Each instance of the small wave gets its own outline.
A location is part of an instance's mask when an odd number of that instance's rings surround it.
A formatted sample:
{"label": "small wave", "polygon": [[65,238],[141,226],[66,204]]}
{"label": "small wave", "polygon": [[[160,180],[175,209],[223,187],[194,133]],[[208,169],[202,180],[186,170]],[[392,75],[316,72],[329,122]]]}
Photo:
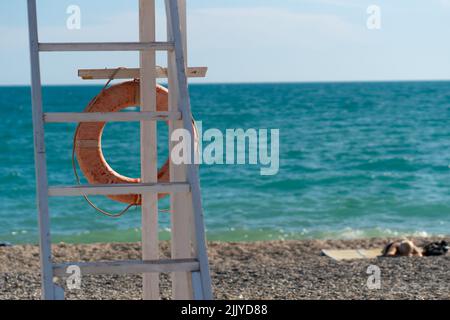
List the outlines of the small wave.
{"label": "small wave", "polygon": [[403,171],[411,172],[422,169],[422,167],[412,161],[412,159],[404,158],[394,158],[390,159],[375,159],[362,164],[356,165],[350,169],[355,170],[376,171],[382,171],[391,170],[397,172],[405,172]]}
{"label": "small wave", "polygon": [[[264,228],[252,229],[231,227],[226,229],[216,230],[207,229],[207,241],[237,242],[241,242],[287,240],[312,240],[316,239],[323,240],[327,239],[332,240],[349,240],[369,238],[389,238],[412,237],[444,236],[446,235],[432,233],[422,230],[409,231],[377,228],[369,229],[361,229],[345,228],[338,230],[315,230],[304,228],[297,231],[291,231],[280,228]],[[139,228],[132,228],[124,230],[114,230],[92,231],[80,232],[72,234],[61,234],[55,233],[53,237],[54,242],[79,243],[126,242],[139,242],[141,237]],[[35,231],[31,232],[27,230],[22,230],[18,231],[13,231],[7,234],[0,235],[1,240],[17,244],[24,243],[37,243],[38,238]],[[161,240],[170,240],[170,230],[166,228],[161,228],[159,235]]]}

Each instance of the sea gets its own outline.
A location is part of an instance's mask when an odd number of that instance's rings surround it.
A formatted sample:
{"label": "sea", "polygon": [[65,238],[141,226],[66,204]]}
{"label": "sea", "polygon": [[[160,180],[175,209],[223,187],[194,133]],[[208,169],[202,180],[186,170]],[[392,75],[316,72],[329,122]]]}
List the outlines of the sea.
{"label": "sea", "polygon": [[[194,84],[190,86],[191,102],[195,119],[202,122],[202,130],[219,129],[222,133],[229,129],[279,129],[279,169],[276,175],[261,175],[261,164],[204,164],[200,166],[201,185],[207,237],[215,241],[244,241],[310,239],[351,239],[358,238],[450,235],[450,82],[351,82],[341,83]],[[38,237],[30,89],[26,86],[0,87],[0,242],[18,243],[37,243]],[[82,197],[50,198],[51,229],[53,242],[82,243],[139,241],[141,217],[139,208],[133,208],[120,218],[111,218],[98,213],[88,205]],[[115,171],[136,178],[140,171],[139,123],[108,123],[102,141],[104,156]],[[49,185],[75,185],[71,159],[74,124],[46,124],[46,144]],[[44,86],[43,91],[44,111],[49,112],[81,112],[95,95],[101,90],[101,86]],[[160,200],[159,226],[161,239],[170,239],[170,216],[168,199]],[[167,156],[167,125],[161,121],[158,125],[158,161],[161,166]],[[91,198],[99,207],[113,212],[122,210],[124,206],[102,196]]]}

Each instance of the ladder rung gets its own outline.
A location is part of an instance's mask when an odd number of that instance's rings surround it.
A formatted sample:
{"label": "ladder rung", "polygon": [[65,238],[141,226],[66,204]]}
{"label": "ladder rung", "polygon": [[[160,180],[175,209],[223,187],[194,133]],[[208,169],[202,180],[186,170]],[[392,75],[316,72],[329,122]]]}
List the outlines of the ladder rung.
{"label": "ladder rung", "polygon": [[129,274],[154,273],[183,272],[194,272],[199,271],[199,262],[195,259],[172,259],[168,260],[135,261],[122,261],[100,262],[83,262],[73,263],[53,264],[53,272],[55,276],[64,277],[70,276],[72,274],[66,273],[68,266],[76,266],[80,267],[81,273],[82,275],[91,274]]}
{"label": "ladder rung", "polygon": [[148,120],[155,120],[153,121],[162,120],[166,121],[169,120],[181,120],[181,112],[112,112],[72,113],[66,112],[64,113],[44,113],[44,121],[47,123],[64,123],[73,122],[77,123],[82,122],[126,122]]}
{"label": "ladder rung", "polygon": [[[114,79],[135,79],[140,78],[140,68],[126,68],[117,70],[113,68],[106,69],[82,69],[78,70],[78,76],[85,80],[110,79],[114,74]],[[205,77],[208,69],[207,67],[189,67],[187,70],[187,76],[193,78],[198,78]],[[156,69],[156,74],[157,78],[168,78],[168,72],[167,68],[159,67],[159,65]]]}
{"label": "ladder rung", "polygon": [[174,45],[170,42],[113,42],[109,43],[105,42],[106,43],[39,43],[39,51],[43,52],[64,51],[130,51],[153,50],[157,50],[161,51],[166,50],[173,50]]}
{"label": "ladder rung", "polygon": [[73,186],[55,187],[50,187],[48,190],[48,196],[70,196],[93,195],[122,195],[133,194],[154,193],[173,193],[190,192],[190,185],[187,183],[146,183],[144,184],[108,184],[86,185]]}

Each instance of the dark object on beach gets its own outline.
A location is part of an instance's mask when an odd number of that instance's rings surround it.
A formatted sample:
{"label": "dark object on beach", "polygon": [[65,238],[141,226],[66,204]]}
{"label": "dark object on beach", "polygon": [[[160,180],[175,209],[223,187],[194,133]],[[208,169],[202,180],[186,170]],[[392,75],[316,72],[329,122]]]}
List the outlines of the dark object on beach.
{"label": "dark object on beach", "polygon": [[426,245],[423,250],[423,255],[426,256],[438,256],[445,255],[449,250],[449,245],[447,241],[443,240],[440,242],[433,242]]}
{"label": "dark object on beach", "polygon": [[0,242],[0,247],[8,247],[12,246],[12,244],[8,242]]}
{"label": "dark object on beach", "polygon": [[417,256],[422,256],[421,250],[417,247],[415,245],[412,241],[406,240],[400,240],[402,241],[398,241],[392,242],[387,245],[386,246],[383,251],[382,256],[387,257],[399,257],[404,256],[402,257],[408,256],[406,257]]}

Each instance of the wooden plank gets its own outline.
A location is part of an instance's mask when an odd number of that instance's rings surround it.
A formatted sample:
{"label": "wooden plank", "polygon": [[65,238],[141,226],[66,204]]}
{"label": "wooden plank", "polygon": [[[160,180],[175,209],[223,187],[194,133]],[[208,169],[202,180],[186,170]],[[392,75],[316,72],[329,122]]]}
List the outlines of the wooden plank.
{"label": "wooden plank", "polygon": [[64,123],[73,122],[77,123],[82,122],[121,122],[140,121],[144,120],[151,121],[159,121],[177,120],[181,119],[181,112],[105,112],[75,113],[66,112],[62,113],[44,113],[44,121],[47,123]]}
{"label": "wooden plank", "polygon": [[116,195],[139,194],[144,194],[148,193],[157,195],[158,193],[189,192],[190,188],[189,183],[144,183],[140,184],[108,184],[86,185],[65,186],[59,187],[50,187],[48,190],[48,195],[53,197],[62,196],[100,195]]}
{"label": "wooden plank", "polygon": [[70,274],[66,273],[67,268],[74,265],[79,266],[82,275],[115,274],[132,274],[153,273],[157,273],[181,271],[199,271],[199,264],[197,260],[193,259],[172,259],[170,260],[133,261],[118,261],[96,262],[92,262],[55,264],[53,268],[54,274],[59,277],[66,277]]}
{"label": "wooden plank", "polygon": [[[192,257],[192,218],[193,214],[192,205],[192,198],[190,193],[173,193],[171,196],[171,250],[172,258],[188,258]],[[192,284],[192,277],[190,273],[183,272],[172,274],[172,298],[176,300],[190,300],[194,298]],[[175,53],[172,51],[168,53],[168,64],[169,104],[172,112],[178,111],[178,94],[176,78],[176,70]],[[187,180],[186,165],[177,165],[170,163],[170,172],[171,182],[182,182]],[[169,125],[169,138],[175,129],[183,128],[183,121],[172,121]],[[186,17],[186,2],[183,0],[179,2],[180,16]],[[168,39],[172,39],[172,27],[168,20],[167,28]],[[186,39],[186,19],[182,23],[181,27],[184,39]],[[169,140],[170,147],[170,151],[176,143]],[[184,54],[187,54],[186,46],[184,46],[185,50]]]}
{"label": "wooden plank", "polygon": [[44,52],[55,52],[92,51],[152,51],[160,51],[173,50],[173,44],[166,42],[147,42],[144,41],[140,42],[116,42],[80,43],[39,43],[39,51]]}
{"label": "wooden plank", "polygon": [[[121,69],[117,71],[117,69],[107,69],[82,69],[78,70],[78,76],[85,80],[89,80],[110,79],[114,73],[114,79],[138,79],[140,76],[140,68],[129,68]],[[208,68],[206,67],[189,67],[187,73],[188,77],[195,78],[201,78],[206,76]],[[157,66],[156,71],[156,78],[168,78],[168,69]]]}
{"label": "wooden plank", "polygon": [[32,113],[34,137],[34,151],[35,159],[37,204],[39,225],[40,258],[41,276],[41,295],[43,299],[56,299],[53,281],[50,224],[47,191],[48,187],[46,158],[44,136],[44,127],[42,101],[42,92],[40,74],[40,67],[38,41],[38,31],[36,5],[35,0],[28,0],[29,47],[30,51],[31,75],[32,97]]}
{"label": "wooden plank", "polygon": [[[158,214],[158,195],[155,193],[142,193],[142,250],[143,260],[151,260],[158,259],[159,255],[159,237]],[[141,121],[141,180],[145,183],[157,183],[157,130],[156,123],[151,121]],[[140,51],[140,85],[141,111],[146,112],[152,112],[156,111],[156,73],[156,56],[154,51]],[[141,42],[151,42],[155,41],[156,34],[155,17],[155,0],[139,0],[139,36]],[[159,281],[159,274],[143,274],[143,300],[156,300],[160,299]]]}
{"label": "wooden plank", "polygon": [[[192,202],[194,214],[195,236],[196,241],[195,246],[196,252],[200,265],[200,269],[202,284],[203,298],[207,300],[213,299],[211,281],[208,261],[203,213],[198,168],[193,160],[187,167],[187,178],[191,187],[192,197]],[[180,28],[176,27],[172,29],[172,39],[174,43],[175,60],[177,72],[176,75],[176,85],[179,91],[178,96],[179,109],[182,113],[183,123],[184,128],[189,131],[191,137],[195,136],[192,126],[190,101],[186,73],[186,66],[184,58],[182,36]],[[171,26],[180,26],[180,20],[177,0],[166,0],[166,7],[168,12]],[[195,139],[191,139],[191,160],[195,159]]]}

